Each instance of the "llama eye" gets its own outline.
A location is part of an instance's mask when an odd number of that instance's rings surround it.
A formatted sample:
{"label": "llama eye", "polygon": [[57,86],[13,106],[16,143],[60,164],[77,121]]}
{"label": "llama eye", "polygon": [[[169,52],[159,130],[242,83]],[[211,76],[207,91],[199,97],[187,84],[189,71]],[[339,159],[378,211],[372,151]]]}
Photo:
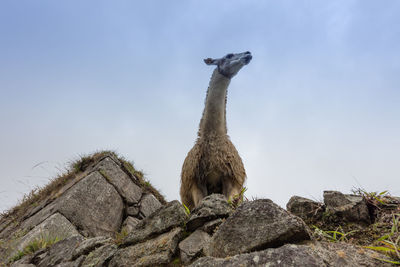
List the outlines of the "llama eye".
{"label": "llama eye", "polygon": [[225,57],[229,59],[233,57],[235,55],[231,54],[229,54]]}

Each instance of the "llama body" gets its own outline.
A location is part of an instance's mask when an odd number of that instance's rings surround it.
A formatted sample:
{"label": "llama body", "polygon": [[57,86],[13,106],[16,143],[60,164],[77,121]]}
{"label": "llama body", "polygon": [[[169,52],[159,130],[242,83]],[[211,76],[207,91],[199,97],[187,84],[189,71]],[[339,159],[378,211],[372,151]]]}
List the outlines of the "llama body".
{"label": "llama body", "polygon": [[220,59],[205,59],[207,65],[218,65],[214,71],[209,84],[203,115],[200,124],[197,140],[193,148],[189,152],[182,167],[180,192],[181,200],[190,210],[196,207],[202,198],[213,193],[220,193],[226,196],[228,199],[241,192],[246,176],[245,170],[241,159],[236,149],[230,140],[227,134],[226,117],[226,107],[227,89],[231,79],[243,66],[248,64],[252,57],[250,52],[235,54],[229,54]]}

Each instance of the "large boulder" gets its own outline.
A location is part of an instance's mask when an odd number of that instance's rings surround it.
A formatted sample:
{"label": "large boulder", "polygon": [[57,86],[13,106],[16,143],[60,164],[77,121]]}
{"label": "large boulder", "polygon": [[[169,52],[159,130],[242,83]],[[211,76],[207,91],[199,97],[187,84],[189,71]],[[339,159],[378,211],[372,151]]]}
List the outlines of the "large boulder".
{"label": "large boulder", "polygon": [[277,247],[287,243],[293,243],[310,239],[309,229],[302,220],[298,217],[289,213],[268,199],[260,199],[250,202],[246,202],[239,206],[235,213],[228,218],[221,224],[216,232],[211,239],[209,247],[206,251],[207,255],[218,257],[224,257],[272,247]]}
{"label": "large boulder", "polygon": [[93,172],[75,185],[62,196],[58,200],[58,211],[70,220],[75,225],[81,229],[85,233],[89,236],[113,236],[116,231],[118,231],[122,221],[124,205],[120,196],[113,186],[107,182],[103,176],[97,172]]}
{"label": "large boulder", "polygon": [[249,266],[261,266],[278,267],[282,266],[289,267],[305,266],[309,267],[350,266],[367,266],[371,267],[382,266],[392,266],[375,258],[387,258],[374,252],[359,247],[344,243],[310,242],[304,245],[287,244],[277,248],[271,248],[261,251],[251,253],[241,254],[231,257],[224,258],[204,257],[200,258],[190,265],[192,267],[221,267],[230,266],[234,267]]}
{"label": "large boulder", "polygon": [[340,192],[336,191],[324,191],[323,196],[327,214],[335,216],[346,221],[352,222],[356,222],[370,224],[371,220],[366,202],[362,196],[356,195],[352,195],[344,194]]}
{"label": "large boulder", "polygon": [[100,173],[96,171],[88,175],[70,188],[62,195],[37,213],[23,222],[20,227],[23,229],[29,229],[39,224],[54,213],[58,212],[68,219],[74,225],[80,230],[80,233],[86,236],[113,236],[120,226],[122,222],[124,207],[123,200],[116,190]]}

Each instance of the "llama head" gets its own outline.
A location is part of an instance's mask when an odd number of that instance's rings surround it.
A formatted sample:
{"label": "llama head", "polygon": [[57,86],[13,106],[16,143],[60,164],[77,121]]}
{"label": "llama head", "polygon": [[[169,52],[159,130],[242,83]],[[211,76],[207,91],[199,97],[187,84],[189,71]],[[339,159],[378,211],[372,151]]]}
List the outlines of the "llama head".
{"label": "llama head", "polygon": [[210,58],[204,59],[204,62],[208,65],[217,65],[217,66],[219,73],[227,77],[227,78],[231,78],[237,74],[242,67],[246,65],[251,61],[252,57],[251,53],[248,50],[247,52],[239,53],[234,54],[234,53],[227,54],[227,55],[223,57],[218,59],[214,59]]}

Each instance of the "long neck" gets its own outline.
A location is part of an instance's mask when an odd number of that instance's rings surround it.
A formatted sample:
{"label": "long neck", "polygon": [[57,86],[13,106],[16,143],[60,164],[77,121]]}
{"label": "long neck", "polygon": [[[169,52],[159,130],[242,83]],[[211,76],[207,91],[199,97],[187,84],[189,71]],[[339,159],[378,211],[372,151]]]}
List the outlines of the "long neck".
{"label": "long neck", "polygon": [[230,79],[220,74],[217,69],[215,69],[211,78],[206,97],[205,106],[198,133],[199,137],[205,137],[209,135],[227,135],[226,118],[226,105],[227,89],[230,83]]}

